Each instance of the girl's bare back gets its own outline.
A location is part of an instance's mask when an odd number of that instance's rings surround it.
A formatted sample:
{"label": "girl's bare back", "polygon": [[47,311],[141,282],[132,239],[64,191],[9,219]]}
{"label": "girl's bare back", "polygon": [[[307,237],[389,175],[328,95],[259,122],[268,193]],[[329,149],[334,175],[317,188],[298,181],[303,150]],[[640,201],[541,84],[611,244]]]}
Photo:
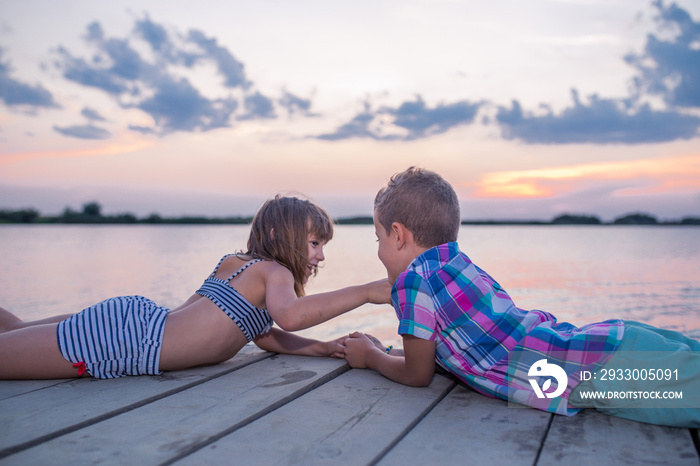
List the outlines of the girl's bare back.
{"label": "girl's bare back", "polygon": [[[223,312],[215,303],[195,293],[187,302],[171,311],[166,322],[160,366],[161,370],[175,370],[202,365],[215,364],[231,358],[249,341],[236,323]],[[233,287],[242,297],[255,307],[265,308],[264,293],[265,289],[264,274],[270,267],[278,264],[261,262],[252,265],[229,282],[229,286]],[[250,261],[237,256],[231,256],[223,261],[215,274],[216,278],[226,279]]]}

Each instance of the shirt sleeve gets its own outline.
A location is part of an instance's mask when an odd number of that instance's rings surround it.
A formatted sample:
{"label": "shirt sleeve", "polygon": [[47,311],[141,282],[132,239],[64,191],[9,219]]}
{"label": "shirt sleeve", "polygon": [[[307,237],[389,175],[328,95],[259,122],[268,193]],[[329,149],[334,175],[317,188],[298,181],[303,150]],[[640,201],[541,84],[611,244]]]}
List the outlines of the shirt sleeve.
{"label": "shirt sleeve", "polygon": [[437,337],[436,312],[434,302],[434,297],[429,285],[421,276],[411,270],[401,274],[397,280],[392,295],[392,302],[399,320],[398,333],[402,335],[407,334],[426,340],[435,341]]}

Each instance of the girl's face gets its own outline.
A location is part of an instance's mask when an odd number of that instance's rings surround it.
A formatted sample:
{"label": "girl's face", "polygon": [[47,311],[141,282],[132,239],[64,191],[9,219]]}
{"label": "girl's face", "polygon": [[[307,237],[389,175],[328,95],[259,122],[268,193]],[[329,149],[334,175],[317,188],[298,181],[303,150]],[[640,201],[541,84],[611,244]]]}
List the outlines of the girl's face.
{"label": "girl's face", "polygon": [[309,277],[315,272],[320,262],[322,262],[325,258],[323,252],[323,248],[327,241],[319,240],[315,234],[309,232],[307,241],[308,247],[308,259],[304,284],[308,281]]}

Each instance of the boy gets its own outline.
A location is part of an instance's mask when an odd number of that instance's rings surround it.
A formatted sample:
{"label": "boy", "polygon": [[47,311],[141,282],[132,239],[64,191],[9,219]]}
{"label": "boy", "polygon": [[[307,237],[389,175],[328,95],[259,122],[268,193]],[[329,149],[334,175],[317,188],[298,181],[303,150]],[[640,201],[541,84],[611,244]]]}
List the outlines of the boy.
{"label": "boy", "polygon": [[[393,176],[387,186],[377,193],[374,205],[374,222],[378,243],[378,254],[393,285],[392,302],[400,322],[398,331],[403,337],[403,350],[384,348],[378,340],[356,332],[346,340],[346,358],[351,367],[375,369],[388,378],[407,385],[424,386],[430,384],[436,364],[482,394],[560,414],[573,415],[584,407],[595,407],[606,413],[650,423],[691,427],[700,427],[700,402],[697,398],[700,376],[700,343],[679,334],[632,322],[610,320],[577,328],[568,323],[558,323],[553,315],[540,310],[527,311],[517,308],[508,295],[492,277],[472,263],[456,243],[461,219],[458,199],[452,187],[436,173],[412,167]],[[655,363],[665,376],[682,367],[680,378],[665,380],[667,388],[686,389],[686,399],[675,404],[653,405],[653,409],[605,407],[606,401],[589,401],[581,392],[624,388],[627,393],[643,391],[644,384],[618,386],[617,369],[646,368],[644,383],[652,366],[646,366],[647,357],[639,353],[636,360],[629,355],[640,350],[674,352],[683,355]],[[597,377],[604,368],[614,372]]]}

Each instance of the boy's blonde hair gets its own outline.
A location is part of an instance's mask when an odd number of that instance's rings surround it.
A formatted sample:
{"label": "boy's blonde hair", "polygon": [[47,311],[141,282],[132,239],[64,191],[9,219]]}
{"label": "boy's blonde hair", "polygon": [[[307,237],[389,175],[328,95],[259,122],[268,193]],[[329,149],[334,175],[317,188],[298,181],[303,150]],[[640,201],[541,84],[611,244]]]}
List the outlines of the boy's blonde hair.
{"label": "boy's blonde hair", "polygon": [[387,186],[379,191],[373,203],[377,219],[389,235],[392,223],[397,222],[405,226],[413,235],[415,241],[420,247],[430,248],[444,243],[456,241],[461,221],[459,202],[453,187],[439,175],[431,171],[410,166],[406,171],[393,175]]}
{"label": "boy's blonde hair", "polygon": [[329,215],[321,208],[307,200],[277,195],[264,203],[253,219],[248,244],[248,250],[245,254],[251,257],[271,260],[277,262],[290,270],[294,278],[294,286],[297,296],[304,296],[304,280],[306,276],[306,268],[308,264],[308,247],[307,243],[309,233],[314,234],[319,241],[329,242],[333,236],[333,223]]}

